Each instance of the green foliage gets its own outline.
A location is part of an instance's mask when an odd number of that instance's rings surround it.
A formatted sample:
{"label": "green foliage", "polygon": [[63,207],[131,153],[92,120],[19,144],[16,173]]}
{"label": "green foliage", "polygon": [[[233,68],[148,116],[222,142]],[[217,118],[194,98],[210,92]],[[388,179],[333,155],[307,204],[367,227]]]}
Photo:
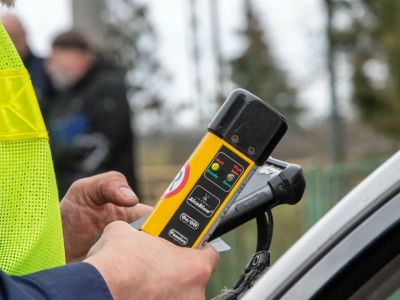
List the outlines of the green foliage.
{"label": "green foliage", "polygon": [[[400,2],[396,0],[383,0],[379,1],[365,0],[348,1],[333,1],[336,16],[346,16],[351,18],[351,25],[344,28],[337,29],[334,34],[334,40],[338,50],[344,50],[349,55],[353,70],[353,101],[358,109],[363,120],[384,134],[394,139],[400,138]],[[346,6],[339,5],[346,2]]]}
{"label": "green foliage", "polygon": [[157,57],[154,50],[157,48],[157,36],[149,17],[147,5],[140,1],[130,0],[102,0],[104,6],[102,17],[105,23],[108,53],[111,57],[126,73],[126,80],[136,109],[142,108],[149,109],[160,109],[161,103],[160,89],[163,83],[168,82],[170,78]]}
{"label": "green foliage", "polygon": [[285,74],[279,67],[273,57],[265,40],[265,33],[263,27],[261,26],[250,2],[246,0],[246,28],[240,34],[248,40],[248,45],[241,56],[231,61],[231,79],[236,85],[249,91],[256,95],[271,105],[284,115],[288,119],[290,124],[297,124],[296,118],[302,110],[296,102],[296,94],[294,89],[288,85]]}

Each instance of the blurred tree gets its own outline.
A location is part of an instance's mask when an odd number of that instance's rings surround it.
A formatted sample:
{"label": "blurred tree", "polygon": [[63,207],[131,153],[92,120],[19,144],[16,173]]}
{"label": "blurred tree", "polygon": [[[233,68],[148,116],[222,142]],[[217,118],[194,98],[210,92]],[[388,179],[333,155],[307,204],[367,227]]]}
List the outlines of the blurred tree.
{"label": "blurred tree", "polygon": [[147,6],[142,1],[130,0],[103,0],[103,12],[102,16],[105,23],[106,37],[108,52],[113,59],[126,73],[126,78],[130,91],[130,99],[136,110],[145,109],[150,109],[161,115],[162,100],[160,95],[163,85],[170,80],[169,75],[165,70],[156,55],[157,37],[149,18]]}
{"label": "blurred tree", "polygon": [[355,36],[354,71],[354,103],[357,105],[364,120],[372,125],[384,134],[396,139],[400,139],[400,17],[400,1],[396,0],[385,0],[379,1],[363,0],[362,2],[367,19],[356,19],[359,30]]}
{"label": "blurred tree", "polygon": [[341,26],[340,22],[336,22],[336,28],[334,36],[338,48],[348,54],[353,68],[353,102],[358,109],[363,120],[382,133],[396,140],[400,139],[400,17],[400,0],[383,0],[379,1],[369,0],[335,0],[335,13],[337,21],[351,19],[346,26]]}
{"label": "blurred tree", "polygon": [[90,36],[91,40],[98,48],[102,49],[105,43],[104,27],[104,23],[101,16],[101,13],[103,9],[103,2],[96,0],[87,0],[83,1],[79,0],[72,0],[72,8],[73,26],[80,29]]}
{"label": "blurred tree", "polygon": [[280,69],[272,55],[265,40],[265,33],[262,26],[260,25],[250,0],[245,0],[246,28],[240,34],[248,40],[248,45],[241,56],[231,61],[230,60],[231,72],[231,80],[238,86],[247,90],[261,98],[280,112],[288,119],[290,125],[298,126],[297,118],[302,110],[296,101],[296,91],[287,83],[284,71]]}
{"label": "blurred tree", "polygon": [[335,9],[334,0],[324,0],[327,18],[326,25],[326,33],[327,37],[326,54],[327,68],[329,75],[330,103],[331,101],[330,116],[330,134],[328,134],[330,142],[331,161],[335,163],[342,162],[345,158],[345,146],[343,132],[343,125],[342,118],[339,112],[337,90],[337,73],[335,65],[335,61],[337,49],[336,44],[341,40],[335,38],[334,31],[333,20]]}

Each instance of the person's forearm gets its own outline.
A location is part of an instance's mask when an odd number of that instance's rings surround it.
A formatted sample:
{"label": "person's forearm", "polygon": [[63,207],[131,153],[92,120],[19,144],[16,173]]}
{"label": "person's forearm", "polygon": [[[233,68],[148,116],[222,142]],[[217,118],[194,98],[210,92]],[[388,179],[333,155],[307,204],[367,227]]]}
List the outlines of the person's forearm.
{"label": "person's forearm", "polygon": [[0,298],[8,300],[18,300],[22,299],[27,300],[35,299],[52,300],[59,300],[63,299],[76,300],[80,299],[91,300],[111,300],[113,299],[105,282],[101,275],[92,265],[85,263],[76,263],[23,276],[8,276],[4,273],[0,271]]}

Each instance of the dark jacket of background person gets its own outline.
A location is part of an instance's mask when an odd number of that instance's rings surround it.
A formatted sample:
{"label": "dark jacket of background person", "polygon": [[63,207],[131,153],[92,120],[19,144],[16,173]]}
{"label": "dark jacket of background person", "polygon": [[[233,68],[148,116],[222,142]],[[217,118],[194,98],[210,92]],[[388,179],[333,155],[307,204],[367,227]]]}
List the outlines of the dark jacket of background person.
{"label": "dark jacket of background person", "polygon": [[46,122],[49,106],[51,102],[55,95],[55,90],[52,84],[51,80],[44,67],[45,60],[41,57],[36,56],[29,48],[28,53],[26,57],[23,58],[23,62],[30,75],[31,79],[43,116]]}
{"label": "dark jacket of background person", "polygon": [[126,96],[126,89],[123,75],[114,67],[106,62],[102,57],[98,56],[88,72],[71,88],[59,93],[54,102],[50,113],[48,126],[50,133],[50,141],[60,196],[64,194],[74,180],[112,170],[120,172],[125,175],[130,186],[137,192],[137,186],[134,171],[134,165],[133,146],[134,140],[131,128],[130,109]]}

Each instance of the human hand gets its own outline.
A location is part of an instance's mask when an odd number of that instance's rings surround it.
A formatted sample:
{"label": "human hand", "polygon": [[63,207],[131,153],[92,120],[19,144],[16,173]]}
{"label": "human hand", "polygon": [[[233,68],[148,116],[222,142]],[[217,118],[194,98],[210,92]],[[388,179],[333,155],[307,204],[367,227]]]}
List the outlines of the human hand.
{"label": "human hand", "polygon": [[117,172],[110,172],[79,180],[73,183],[60,204],[63,229],[65,250],[67,263],[79,261],[85,259],[92,243],[97,235],[103,232],[104,228],[109,224],[118,220],[130,223],[151,212],[152,208],[142,204],[138,204],[138,199],[128,185],[124,176]]}
{"label": "human hand", "polygon": [[201,249],[194,249],[179,247],[161,238],[152,236],[134,229],[128,224],[121,222],[113,222],[106,227],[101,238],[90,251],[85,262],[92,264],[100,273],[106,282],[114,300],[146,299],[153,300],[159,299],[188,300],[205,299],[205,291],[206,285],[212,273],[217,267],[220,255],[208,243]]}

